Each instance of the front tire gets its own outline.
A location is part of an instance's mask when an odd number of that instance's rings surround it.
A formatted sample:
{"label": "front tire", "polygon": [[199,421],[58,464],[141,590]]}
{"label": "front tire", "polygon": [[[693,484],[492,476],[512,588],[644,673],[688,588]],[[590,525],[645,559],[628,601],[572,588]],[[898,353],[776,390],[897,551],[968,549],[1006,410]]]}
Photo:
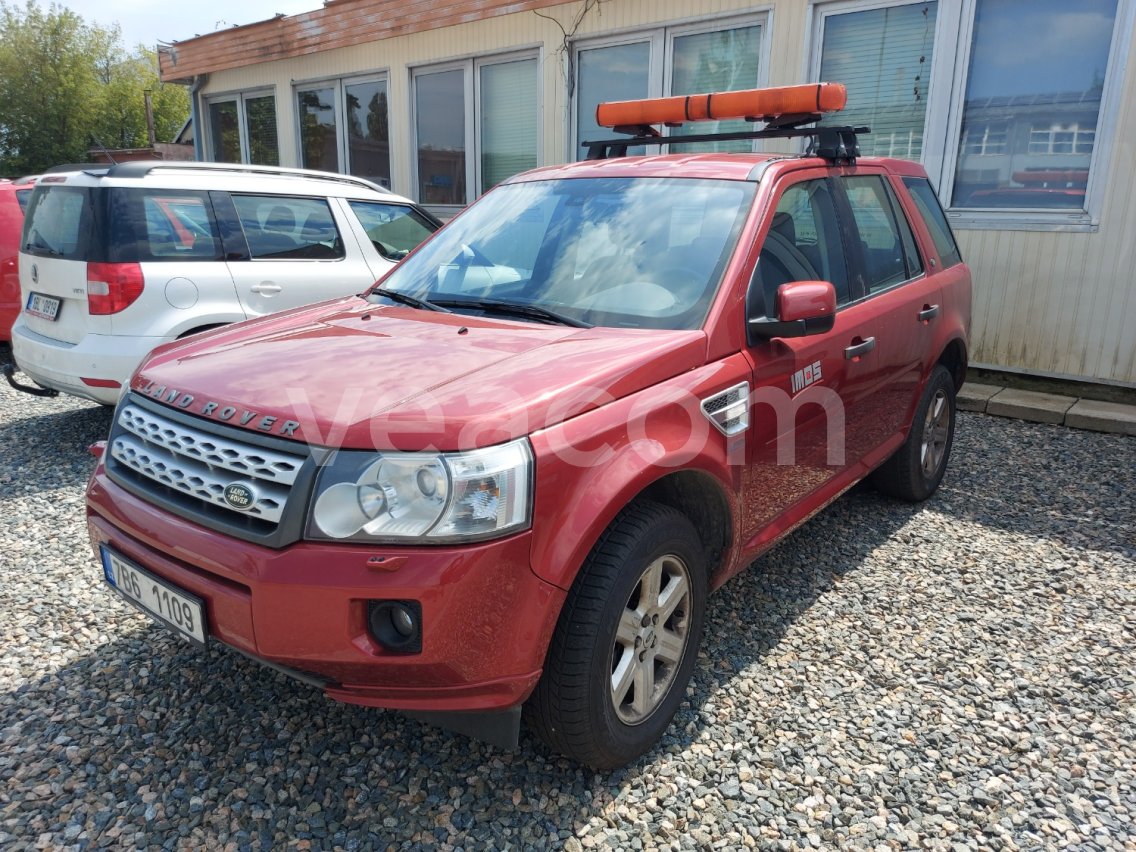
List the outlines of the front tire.
{"label": "front tire", "polygon": [[933,368],[915,413],[910,431],[904,444],[873,474],[873,484],[885,494],[911,502],[920,502],[930,497],[937,489],[944,475],[953,443],[956,418],[955,385],[950,373],[941,363]]}
{"label": "front tire", "polygon": [[602,536],[582,568],[567,597],[551,642],[544,672],[525,708],[526,721],[550,747],[593,769],[606,770],[625,765],[648,751],[665,731],[682,700],[696,660],[702,634],[707,584],[705,559],[698,534],[687,517],[671,507],[642,500],[625,509]]}

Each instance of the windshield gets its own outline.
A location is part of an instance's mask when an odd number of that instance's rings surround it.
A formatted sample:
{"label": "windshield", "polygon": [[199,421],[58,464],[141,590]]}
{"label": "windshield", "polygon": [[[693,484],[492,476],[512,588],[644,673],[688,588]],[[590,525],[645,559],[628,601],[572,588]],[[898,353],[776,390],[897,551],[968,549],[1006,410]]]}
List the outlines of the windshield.
{"label": "windshield", "polygon": [[477,300],[486,300],[538,307],[583,324],[637,328],[686,329],[701,327],[735,243],[756,187],[748,182],[662,178],[602,178],[528,182],[503,186],[486,195],[382,281],[382,288],[475,314]]}

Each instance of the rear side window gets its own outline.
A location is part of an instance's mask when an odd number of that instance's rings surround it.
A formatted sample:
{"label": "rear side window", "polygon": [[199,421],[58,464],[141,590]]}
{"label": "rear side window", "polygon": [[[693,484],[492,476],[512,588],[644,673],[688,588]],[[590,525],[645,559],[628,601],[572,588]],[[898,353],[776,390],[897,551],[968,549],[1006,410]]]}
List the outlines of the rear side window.
{"label": "rear side window", "polygon": [[37,256],[62,258],[72,260],[85,260],[92,220],[91,192],[88,188],[42,185],[34,192],[28,209],[21,246],[23,251]]}
{"label": "rear side window", "polygon": [[910,279],[922,271],[922,264],[915,249],[915,243],[910,226],[895,200],[893,192],[880,175],[843,178],[844,185],[858,234],[864,262],[867,291],[873,293]]}
{"label": "rear side window", "polygon": [[344,245],[328,204],[325,199],[272,196],[244,196],[232,195],[252,259],[336,260],[345,257]]}
{"label": "rear side window", "polygon": [[904,178],[904,182],[927,226],[944,268],[952,266],[962,262],[961,255],[938,199],[929,181],[923,178]]}
{"label": "rear side window", "polygon": [[387,203],[352,200],[348,204],[359,219],[374,247],[385,259],[400,260],[437,229],[436,225],[410,207]]}
{"label": "rear side window", "polygon": [[107,254],[111,262],[190,261],[209,261],[222,259],[221,245],[208,196],[205,192],[170,190],[152,190],[121,188],[112,188],[107,191],[109,234]]}

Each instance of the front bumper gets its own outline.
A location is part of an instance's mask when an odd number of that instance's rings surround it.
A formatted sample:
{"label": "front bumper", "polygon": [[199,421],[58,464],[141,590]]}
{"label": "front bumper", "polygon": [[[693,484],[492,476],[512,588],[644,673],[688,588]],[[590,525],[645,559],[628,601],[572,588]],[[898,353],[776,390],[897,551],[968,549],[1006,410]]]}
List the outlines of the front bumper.
{"label": "front bumper", "polygon": [[[107,545],[154,574],[204,600],[209,636],[263,661],[319,679],[327,696],[354,704],[418,712],[497,711],[518,707],[535,685],[565,592],[537,578],[529,565],[530,533],[523,533],[497,541],[460,547],[399,547],[303,542],[277,550],[241,541],[176,517],[126,492],[108,478],[100,462],[87,488],[87,515],[92,546]],[[387,652],[368,632],[366,615],[369,600],[419,600],[422,610],[422,650],[414,654]]]}
{"label": "front bumper", "polygon": [[48,338],[33,331],[17,320],[13,327],[11,340],[13,356],[20,370],[41,386],[107,405],[115,404],[120,394],[120,387],[94,387],[83,383],[82,378],[111,381],[126,385],[134,371],[149,352],[168,339],[156,337],[115,336],[88,334],[75,344]]}

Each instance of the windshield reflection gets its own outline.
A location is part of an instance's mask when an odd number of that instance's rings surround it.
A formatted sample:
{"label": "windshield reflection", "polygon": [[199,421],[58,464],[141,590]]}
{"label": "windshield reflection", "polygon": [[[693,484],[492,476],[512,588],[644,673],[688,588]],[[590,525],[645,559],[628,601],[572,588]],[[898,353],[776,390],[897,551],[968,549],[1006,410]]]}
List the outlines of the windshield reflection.
{"label": "windshield reflection", "polygon": [[473,304],[480,300],[540,307],[583,324],[639,328],[688,329],[700,327],[718,287],[755,190],[754,184],[739,181],[656,178],[600,178],[528,182],[499,187],[485,196],[383,280],[382,287],[425,300],[457,305],[460,312],[478,313]]}

